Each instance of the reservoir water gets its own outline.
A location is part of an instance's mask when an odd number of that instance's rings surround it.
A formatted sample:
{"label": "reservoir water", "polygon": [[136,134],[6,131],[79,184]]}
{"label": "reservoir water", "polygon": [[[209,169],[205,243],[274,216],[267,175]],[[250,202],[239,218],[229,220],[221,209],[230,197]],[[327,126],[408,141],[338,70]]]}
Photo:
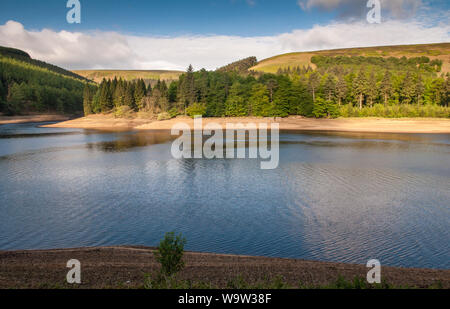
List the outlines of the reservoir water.
{"label": "reservoir water", "polygon": [[186,249],[196,251],[292,258],[365,264],[369,259],[379,259],[383,265],[450,269],[450,135],[287,132],[280,134],[280,164],[276,170],[260,170],[260,161],[247,159],[173,159],[170,152],[171,138],[168,132],[109,132],[69,129],[40,128],[40,124],[0,125],[0,250],[65,248],[86,246],[131,245],[155,246],[167,231],[181,232],[188,240]]}

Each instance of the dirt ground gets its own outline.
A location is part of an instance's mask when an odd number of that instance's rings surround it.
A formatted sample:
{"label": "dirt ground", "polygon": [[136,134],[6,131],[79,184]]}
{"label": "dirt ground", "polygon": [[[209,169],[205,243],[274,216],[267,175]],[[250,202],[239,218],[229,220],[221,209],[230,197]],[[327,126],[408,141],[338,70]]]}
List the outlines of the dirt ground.
{"label": "dirt ground", "polygon": [[[328,119],[313,119],[296,116],[292,116],[287,118],[260,118],[254,117],[232,118],[203,118],[202,121],[203,128],[206,124],[212,128],[225,128],[225,123],[239,123],[246,124],[253,123],[257,125],[264,123],[268,124],[270,129],[271,123],[278,123],[281,130],[331,131],[354,132],[404,133],[450,133],[450,119],[418,118],[393,119],[375,118],[350,118]],[[160,130],[171,130],[174,125],[181,122],[186,124],[193,128],[194,124],[193,119],[186,117],[179,117],[165,121],[157,121],[149,119],[132,118],[134,119],[114,118],[113,115],[90,115],[90,116],[67,121],[47,126],[48,127],[76,128],[93,129],[115,129]]]}
{"label": "dirt ground", "polygon": [[66,121],[71,118],[69,116],[59,115],[39,115],[17,116],[4,116],[0,114],[0,125],[7,124],[27,123],[38,122],[45,122],[62,121]]}
{"label": "dirt ground", "polygon": [[[74,288],[65,282],[68,269],[65,264],[71,259],[78,259],[81,264],[81,278],[82,284],[77,288],[139,288],[143,286],[146,274],[156,274],[159,269],[158,263],[154,259],[152,248],[142,247],[105,247],[101,248],[91,248],[24,251],[0,251],[0,288]],[[180,279],[211,283],[215,286],[226,288],[228,282],[242,276],[248,283],[253,283],[282,276],[287,283],[297,287],[299,283],[309,286],[322,286],[334,283],[340,275],[349,280],[358,277],[365,278],[368,270],[364,265],[357,265],[306,261],[300,260],[242,256],[187,252],[184,257],[187,267],[180,273]],[[438,281],[443,288],[450,289],[450,270],[410,269],[387,267],[382,267],[382,279],[392,285],[425,288],[436,285]]]}

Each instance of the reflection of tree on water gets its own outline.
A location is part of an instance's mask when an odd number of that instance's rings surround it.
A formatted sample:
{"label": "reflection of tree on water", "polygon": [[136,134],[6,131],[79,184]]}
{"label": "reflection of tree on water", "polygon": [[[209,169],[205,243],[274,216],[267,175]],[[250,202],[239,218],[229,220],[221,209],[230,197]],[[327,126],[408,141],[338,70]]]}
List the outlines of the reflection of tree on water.
{"label": "reflection of tree on water", "polygon": [[148,145],[160,144],[168,142],[174,139],[176,137],[171,136],[169,131],[153,131],[151,132],[138,132],[135,134],[131,134],[119,135],[117,139],[113,141],[109,141],[94,143],[90,143],[86,144],[87,149],[100,151],[107,152],[119,152],[126,151],[132,148],[150,146]]}

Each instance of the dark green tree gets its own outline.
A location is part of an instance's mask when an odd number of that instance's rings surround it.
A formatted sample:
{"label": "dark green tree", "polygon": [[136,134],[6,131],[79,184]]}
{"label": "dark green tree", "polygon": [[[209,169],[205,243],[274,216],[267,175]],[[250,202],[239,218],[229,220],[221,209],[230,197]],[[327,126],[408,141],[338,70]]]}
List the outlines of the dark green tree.
{"label": "dark green tree", "polygon": [[320,80],[319,75],[318,73],[314,71],[309,76],[309,87],[312,93],[313,101],[314,102],[315,102],[316,96],[316,91],[320,84]]}
{"label": "dark green tree", "polygon": [[415,84],[411,73],[408,71],[403,80],[400,92],[403,105],[404,104],[411,104],[415,96]]}
{"label": "dark green tree", "polygon": [[170,83],[168,91],[168,99],[171,106],[175,104],[177,100],[178,84],[175,82],[171,82],[173,83]]}
{"label": "dark green tree", "polygon": [[267,84],[267,88],[269,92],[270,103],[271,102],[273,101],[273,95],[275,91],[278,87],[278,84],[276,80],[272,78],[268,80],[266,86]]}
{"label": "dark green tree", "polygon": [[368,83],[367,82],[366,73],[364,69],[362,68],[354,81],[354,91],[356,95],[358,102],[359,108],[362,109],[365,95],[367,92]]}
{"label": "dark green tree", "polygon": [[124,104],[126,106],[133,110],[136,110],[137,107],[135,102],[134,91],[134,84],[132,83],[126,83],[125,85]]}
{"label": "dark green tree", "polygon": [[338,102],[339,107],[342,103],[342,102],[346,96],[347,92],[347,84],[343,76],[340,76],[336,84],[336,90],[335,88],[336,97],[338,101]]}
{"label": "dark green tree", "polygon": [[83,93],[83,103],[84,115],[86,116],[92,114],[92,92],[88,83],[85,83],[85,85]]}
{"label": "dark green tree", "polygon": [[366,90],[368,102],[370,107],[372,107],[376,98],[377,98],[378,94],[377,80],[376,79],[375,72],[372,70],[369,77],[367,87],[367,92]]}
{"label": "dark green tree", "polygon": [[236,81],[230,89],[230,92],[225,104],[225,112],[226,116],[233,117],[240,117],[248,115],[248,108],[246,100],[244,94],[244,88],[240,82]]}
{"label": "dark green tree", "polygon": [[384,75],[383,79],[381,83],[381,89],[380,89],[383,96],[385,107],[387,104],[389,99],[393,92],[392,79],[390,71],[387,70]]}
{"label": "dark green tree", "polygon": [[324,86],[324,91],[328,101],[332,101],[333,100],[335,96],[336,84],[335,77],[331,74],[329,74],[326,79]]}
{"label": "dark green tree", "polygon": [[260,84],[255,84],[251,90],[251,94],[249,100],[249,111],[251,115],[258,116],[267,117],[271,115],[271,107],[269,95],[269,92],[266,85]]}
{"label": "dark green tree", "polygon": [[146,93],[146,87],[145,83],[143,79],[139,79],[136,83],[136,85],[134,91],[134,98],[137,109],[142,110],[144,106],[143,103],[143,98],[145,97]]}
{"label": "dark green tree", "polygon": [[417,105],[421,105],[422,101],[422,99],[425,89],[422,77],[420,73],[418,73],[417,78],[415,92],[417,100]]}
{"label": "dark green tree", "polygon": [[156,259],[161,265],[161,274],[164,276],[171,276],[178,272],[182,270],[184,266],[183,257],[184,251],[184,247],[186,243],[186,239],[182,237],[182,235],[175,236],[175,232],[171,232],[166,234],[164,238],[160,243],[154,253]]}

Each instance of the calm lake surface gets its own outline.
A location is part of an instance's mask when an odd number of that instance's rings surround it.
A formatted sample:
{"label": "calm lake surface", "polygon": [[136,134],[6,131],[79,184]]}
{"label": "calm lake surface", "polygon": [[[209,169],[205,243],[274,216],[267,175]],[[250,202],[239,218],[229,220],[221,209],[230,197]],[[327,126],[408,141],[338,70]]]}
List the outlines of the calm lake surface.
{"label": "calm lake surface", "polygon": [[38,128],[39,124],[0,125],[0,249],[35,249],[129,244],[155,246],[167,231],[182,232],[188,240],[187,250],[236,254],[296,258],[327,261],[365,263],[370,259],[378,259],[385,265],[450,269],[450,135],[325,133],[289,133],[280,135],[280,166],[274,170],[261,170],[259,160],[202,159],[174,160],[170,154],[171,140],[166,132],[107,132],[67,129]]}

